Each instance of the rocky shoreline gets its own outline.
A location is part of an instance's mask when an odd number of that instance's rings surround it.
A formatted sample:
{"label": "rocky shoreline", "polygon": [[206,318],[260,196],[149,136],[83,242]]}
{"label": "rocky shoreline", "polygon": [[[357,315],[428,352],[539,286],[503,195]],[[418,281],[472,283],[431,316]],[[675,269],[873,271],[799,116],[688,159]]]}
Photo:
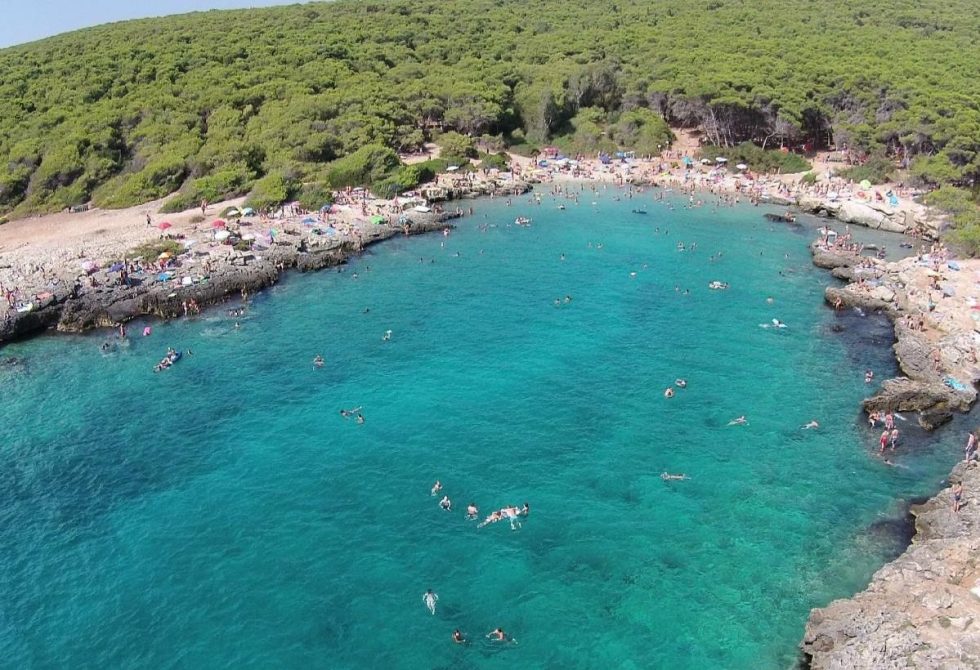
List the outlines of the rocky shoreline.
{"label": "rocky shoreline", "polygon": [[461,216],[461,211],[437,214],[413,213],[404,226],[376,225],[364,230],[359,240],[344,236],[334,240],[327,238],[313,242],[299,232],[286,229],[269,248],[261,251],[234,253],[210,272],[206,279],[186,285],[170,282],[145,281],[133,286],[103,284],[95,288],[86,287],[75,295],[67,290],[56,291],[28,312],[8,312],[7,318],[0,323],[0,344],[27,337],[49,329],[67,333],[77,333],[96,328],[114,327],[139,316],[153,316],[166,319],[184,315],[184,304],[192,300],[201,307],[217,304],[231,296],[253,293],[276,283],[286,270],[295,269],[304,272],[339,265],[365,247],[398,235],[437,231],[451,226],[448,221]]}
{"label": "rocky shoreline", "polygon": [[[922,504],[910,507],[916,526],[911,545],[902,555],[876,572],[867,589],[851,598],[839,600],[811,611],[802,641],[803,665],[811,669],[878,668],[980,668],[980,470],[975,463],[959,463],[953,470],[949,481],[963,483],[963,504],[960,512],[953,512],[951,487]],[[955,282],[972,286],[973,274],[955,264],[924,263],[920,256],[888,264],[818,242],[812,245],[813,263],[850,283],[826,288],[825,300],[837,309],[877,310],[887,315],[895,326],[895,354],[903,376],[883,382],[878,393],[862,402],[865,412],[880,410],[917,413],[919,424],[930,431],[950,420],[955,411],[968,411],[977,398],[976,385],[980,379],[974,335],[973,306],[967,291],[957,292]],[[933,288],[940,288],[939,304],[935,304]]]}

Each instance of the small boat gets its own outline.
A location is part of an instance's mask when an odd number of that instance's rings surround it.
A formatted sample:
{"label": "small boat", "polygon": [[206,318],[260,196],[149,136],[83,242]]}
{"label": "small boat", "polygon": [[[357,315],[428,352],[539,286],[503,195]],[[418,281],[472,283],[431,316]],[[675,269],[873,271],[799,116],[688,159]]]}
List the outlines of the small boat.
{"label": "small boat", "polygon": [[716,290],[723,290],[728,288],[730,285],[726,282],[717,281],[713,281],[708,284],[709,289]]}
{"label": "small boat", "polygon": [[763,215],[768,221],[791,223],[795,222],[796,217],[789,213],[783,214],[767,213]]}
{"label": "small boat", "polygon": [[515,219],[514,224],[520,226],[529,226],[533,220],[531,218],[522,216],[520,216]]}

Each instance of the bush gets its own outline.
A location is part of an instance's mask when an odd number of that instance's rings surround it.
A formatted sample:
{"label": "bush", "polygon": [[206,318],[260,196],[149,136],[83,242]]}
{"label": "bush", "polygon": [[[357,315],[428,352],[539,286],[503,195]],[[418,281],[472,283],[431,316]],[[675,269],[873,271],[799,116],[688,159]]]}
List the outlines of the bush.
{"label": "bush", "polygon": [[450,131],[439,136],[436,141],[440,148],[442,156],[450,157],[462,157],[466,159],[478,157],[474,142],[471,138],[454,131]]}
{"label": "bush", "polygon": [[268,174],[255,182],[245,204],[256,210],[262,210],[276,207],[292,199],[298,189],[298,184],[279,171]]}
{"label": "bush", "polygon": [[93,200],[97,206],[105,208],[125,208],[162,197],[176,191],[188,174],[188,168],[183,158],[174,157],[164,157],[150,162],[139,172],[120,175],[109,180],[95,190]]}
{"label": "bush", "polygon": [[800,183],[806,185],[814,185],[817,180],[817,174],[811,171],[804,174],[800,179]]}
{"label": "bush", "polygon": [[895,169],[894,163],[882,154],[877,154],[870,157],[864,164],[855,166],[840,171],[836,174],[846,179],[850,179],[856,183],[867,180],[873,184],[880,184],[888,181]]}
{"label": "bush", "polygon": [[435,171],[425,163],[403,166],[387,178],[372,185],[372,191],[377,195],[384,198],[391,198],[398,194],[415,188],[419,185],[433,180],[435,176]]}
{"label": "bush", "polygon": [[175,256],[183,252],[184,248],[182,244],[174,240],[165,239],[150,241],[142,244],[126,252],[125,258],[130,259],[134,259],[140,257],[146,260],[155,261],[161,254],[165,252]]}
{"label": "bush", "polygon": [[203,200],[210,202],[217,202],[227,198],[240,196],[247,192],[255,176],[244,163],[237,163],[221,168],[212,174],[193,180],[185,186],[183,190],[164,204],[160,211],[167,213],[171,213],[183,211],[195,207]]}
{"label": "bush", "polygon": [[391,149],[378,145],[366,145],[349,155],[331,162],[327,167],[327,178],[330,185],[336,189],[352,186],[365,186],[382,180],[392,171],[397,168],[400,164],[397,154]]}
{"label": "bush", "polygon": [[320,208],[333,202],[333,195],[328,185],[318,182],[303,184],[300,188],[296,198],[303,208],[309,211],[318,211]]}
{"label": "bush", "polygon": [[924,199],[925,203],[940,210],[949,216],[952,228],[948,234],[948,239],[962,248],[971,256],[976,256],[980,251],[980,205],[977,200],[977,195],[965,189],[948,186],[944,186],[926,195]]}
{"label": "bush", "polygon": [[780,150],[765,150],[750,142],[745,142],[733,147],[724,148],[712,145],[703,146],[700,152],[701,158],[706,158],[713,163],[717,157],[726,157],[729,166],[741,163],[748,165],[751,170],[764,173],[773,172],[787,174],[810,171],[813,165],[797,154]]}
{"label": "bush", "polygon": [[501,152],[494,154],[486,154],[482,157],[481,168],[489,170],[492,169],[496,169],[502,171],[508,171],[510,159],[506,153]]}

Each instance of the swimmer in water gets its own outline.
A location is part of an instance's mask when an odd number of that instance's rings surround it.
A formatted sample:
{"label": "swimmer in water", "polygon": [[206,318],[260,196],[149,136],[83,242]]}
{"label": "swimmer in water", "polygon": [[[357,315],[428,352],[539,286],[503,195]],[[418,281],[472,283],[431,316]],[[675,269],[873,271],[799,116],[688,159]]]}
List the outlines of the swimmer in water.
{"label": "swimmer in water", "polygon": [[471,520],[475,520],[477,517],[479,512],[477,506],[471,502],[467,507],[467,519]]}
{"label": "swimmer in water", "polygon": [[440,499],[439,505],[443,510],[447,511],[451,511],[452,504],[450,499],[445,494],[441,500]]}
{"label": "swimmer in water", "polygon": [[728,422],[728,426],[737,425],[747,425],[747,421],[746,416],[742,415]]}
{"label": "swimmer in water", "polygon": [[437,480],[432,487],[431,492],[431,496],[435,496],[438,492],[442,490],[442,486],[440,481],[438,480]]}
{"label": "swimmer in water", "polygon": [[673,388],[669,387],[664,391],[664,397],[667,398],[671,398],[674,396],[674,392]]}
{"label": "swimmer in water", "polygon": [[432,615],[435,615],[436,603],[438,600],[438,595],[434,593],[432,589],[428,589],[423,595],[422,593],[422,599],[425,605]]}
{"label": "swimmer in water", "polygon": [[388,341],[391,339],[393,330],[388,329],[390,330],[386,330],[383,336],[383,341]]}
{"label": "swimmer in water", "polygon": [[466,639],[458,628],[452,634],[452,639],[454,643],[461,644],[466,644]]}
{"label": "swimmer in water", "polygon": [[313,360],[313,366],[316,368],[321,368],[324,364],[324,360],[322,356],[318,354]]}
{"label": "swimmer in water", "polygon": [[682,473],[680,474],[675,474],[669,473],[665,471],[661,473],[660,477],[663,481],[686,480],[690,478],[687,475]]}
{"label": "swimmer in water", "polygon": [[801,427],[801,429],[814,429],[819,428],[819,423],[815,420],[811,420],[811,421]]}
{"label": "swimmer in water", "polygon": [[503,517],[499,511],[494,511],[482,522],[478,526],[479,529],[486,525],[500,521]]}
{"label": "swimmer in water", "polygon": [[485,636],[492,641],[499,642],[510,642],[517,645],[517,641],[512,638],[509,638],[503,629],[499,627],[489,633]]}
{"label": "swimmer in water", "polygon": [[356,416],[356,422],[359,424],[363,424],[365,423],[365,419],[362,414],[358,413]]}

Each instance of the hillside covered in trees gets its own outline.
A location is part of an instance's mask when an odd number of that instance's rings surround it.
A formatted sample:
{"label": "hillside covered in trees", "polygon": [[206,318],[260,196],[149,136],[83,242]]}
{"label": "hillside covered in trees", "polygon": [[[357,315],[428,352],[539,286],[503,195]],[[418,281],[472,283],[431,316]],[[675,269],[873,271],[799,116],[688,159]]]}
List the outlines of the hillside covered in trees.
{"label": "hillside covered in trees", "polygon": [[[452,131],[481,141],[483,148],[524,147],[556,141],[579,151],[619,147],[653,154],[670,136],[665,124],[702,127],[709,141],[723,147],[749,140],[769,148],[837,145],[885,155],[905,164],[922,181],[970,186],[980,178],[980,21],[975,0],[693,0],[441,0],[346,0],[276,8],[202,13],[100,26],[0,51],[0,214],[48,211],[89,201],[108,207],[129,206],[181,190],[176,206],[259,188],[274,195],[302,183],[317,189],[385,179],[396,189],[425,176],[400,170],[393,152],[413,150],[434,134]],[[466,139],[448,136],[467,153]]]}

